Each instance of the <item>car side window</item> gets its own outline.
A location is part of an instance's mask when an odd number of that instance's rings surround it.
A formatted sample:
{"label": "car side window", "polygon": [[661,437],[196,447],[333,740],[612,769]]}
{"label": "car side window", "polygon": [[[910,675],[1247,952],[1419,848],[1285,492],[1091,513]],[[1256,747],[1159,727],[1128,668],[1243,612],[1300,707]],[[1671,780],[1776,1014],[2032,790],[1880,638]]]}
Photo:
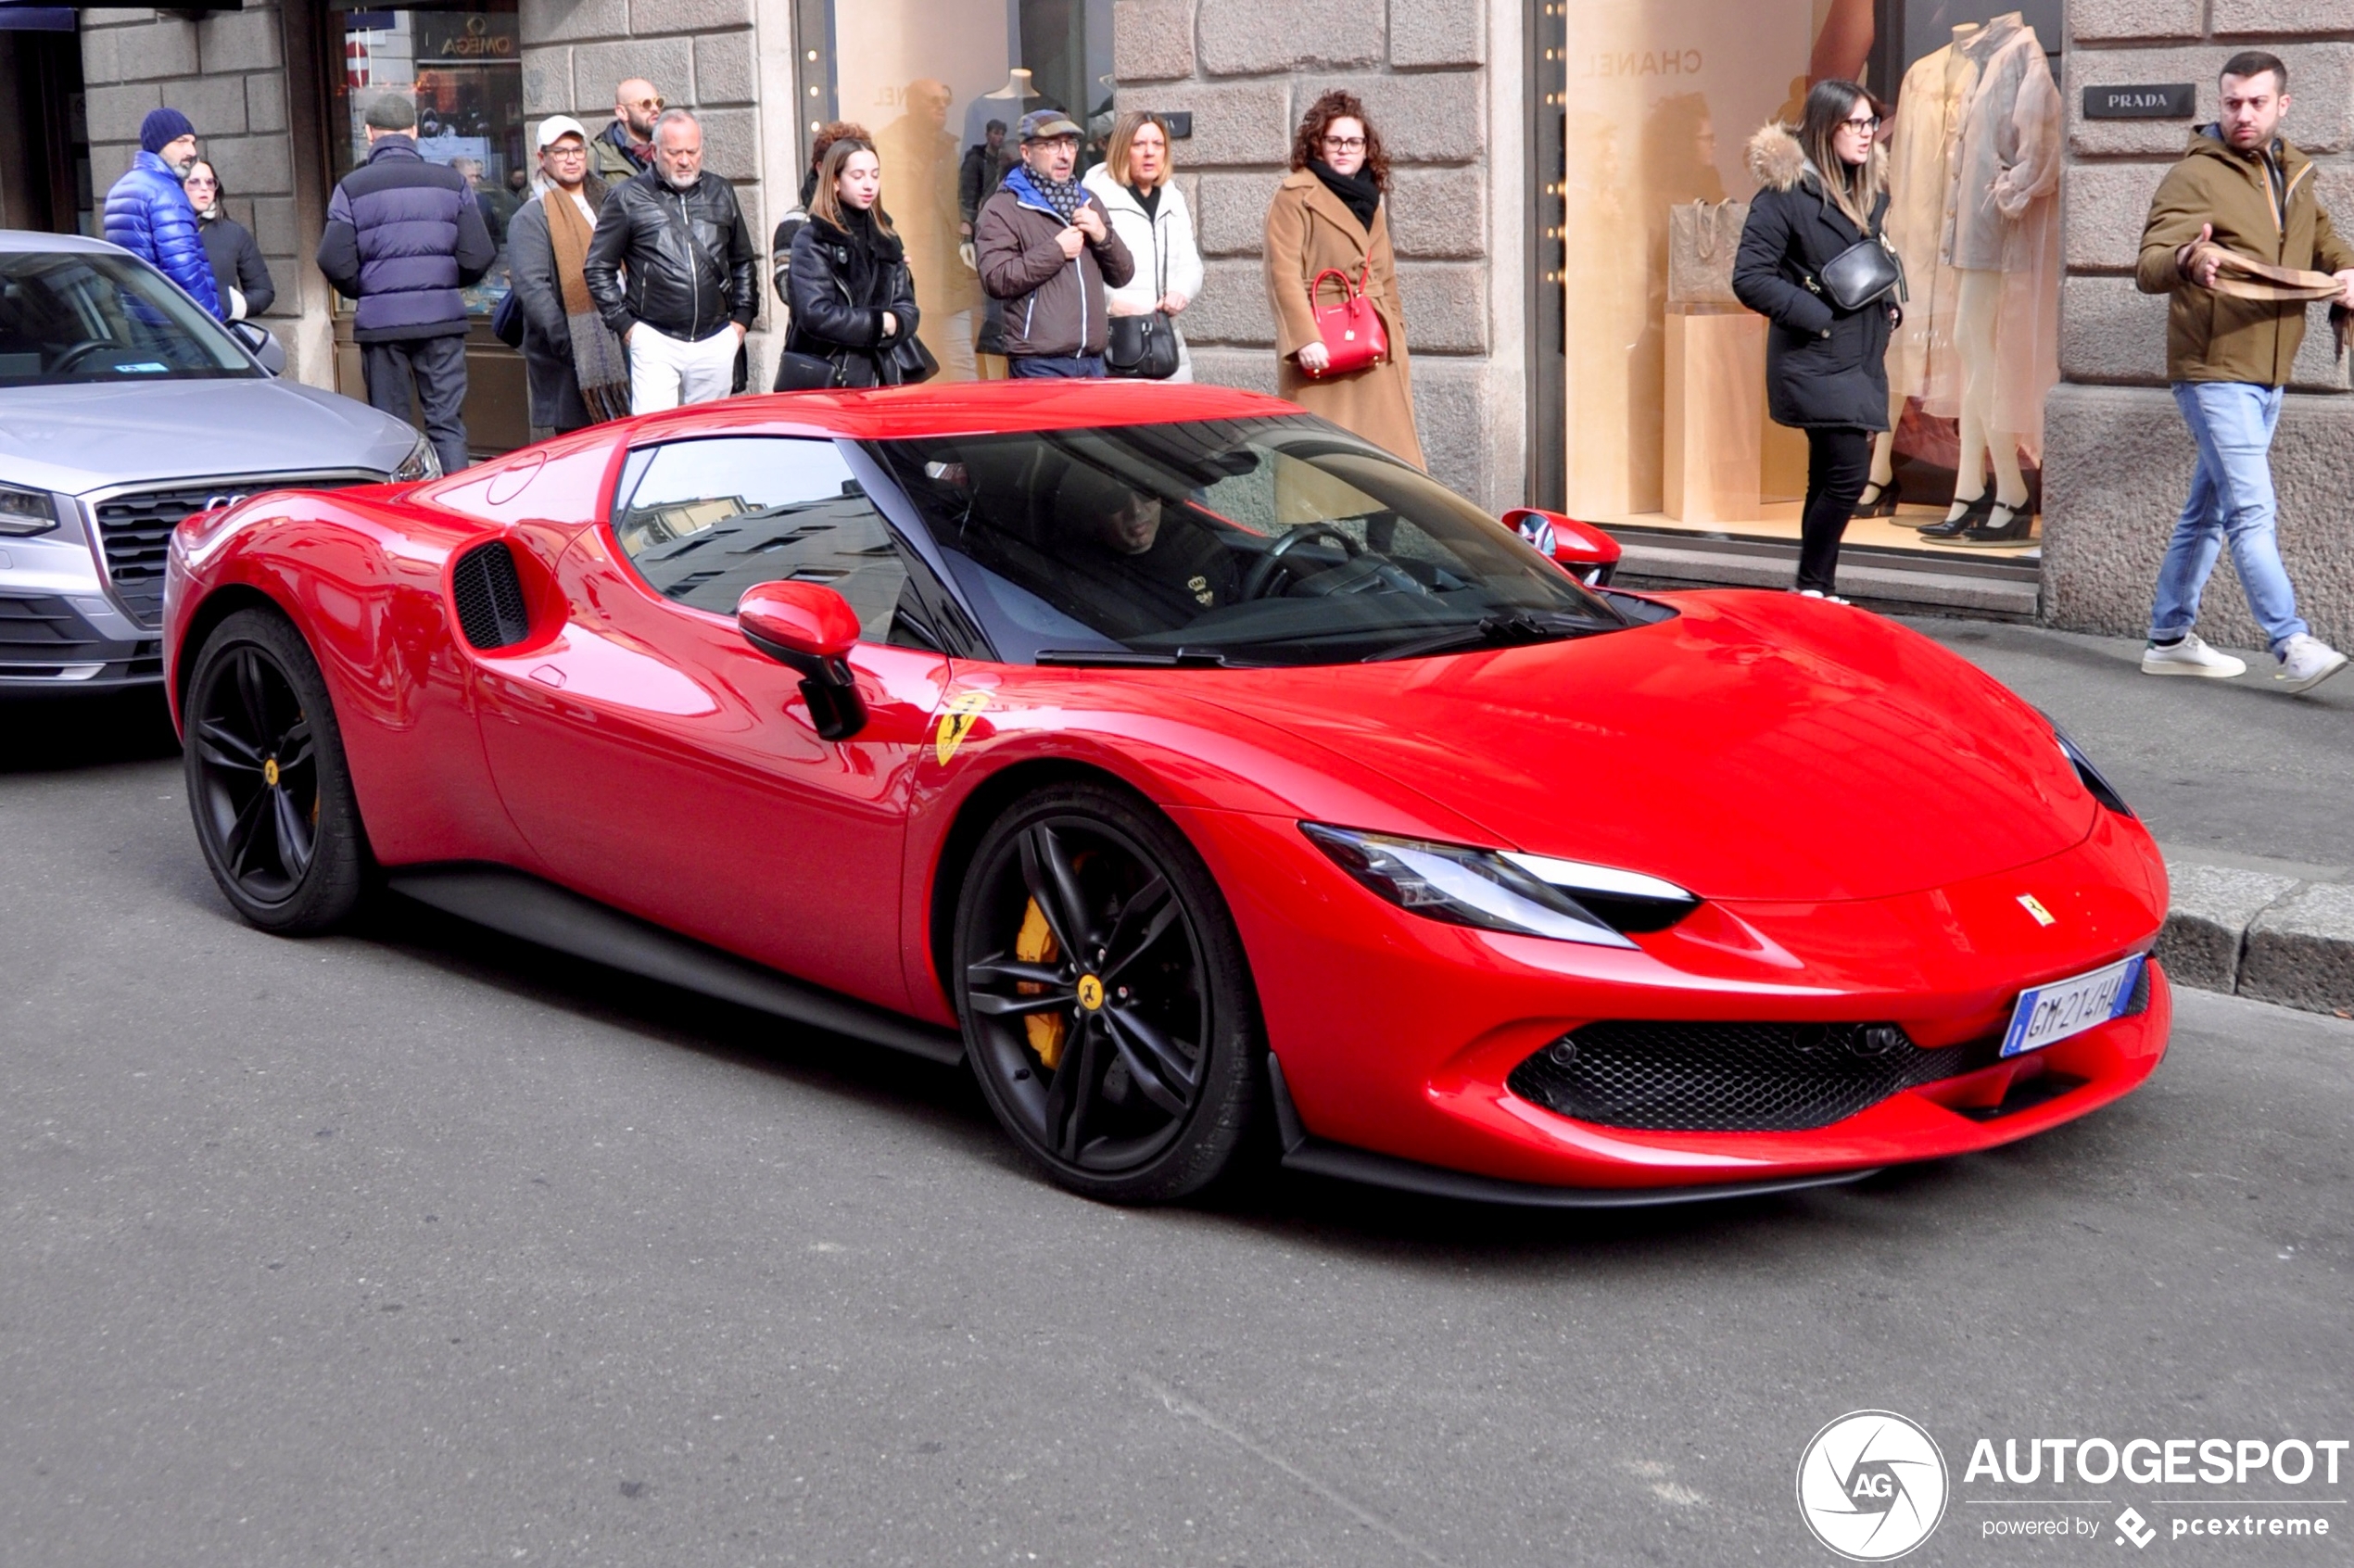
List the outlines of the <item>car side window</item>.
{"label": "car side window", "polygon": [[669,599],[719,614],[732,614],[742,592],[757,584],[786,580],[822,583],[843,594],[859,616],[863,640],[890,641],[894,609],[906,584],[907,570],[884,520],[831,440],[760,436],[684,439],[632,451],[616,489],[613,525],[625,556],[649,585]]}

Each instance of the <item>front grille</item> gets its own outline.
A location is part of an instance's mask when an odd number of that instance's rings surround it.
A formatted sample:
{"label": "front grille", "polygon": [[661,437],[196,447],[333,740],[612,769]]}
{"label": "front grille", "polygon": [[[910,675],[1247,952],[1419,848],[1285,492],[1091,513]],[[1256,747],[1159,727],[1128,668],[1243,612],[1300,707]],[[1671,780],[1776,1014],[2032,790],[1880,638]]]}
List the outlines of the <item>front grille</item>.
{"label": "front grille", "polygon": [[153,629],[160,624],[169,539],[175,525],[188,515],[266,490],[284,488],[335,489],[374,480],[347,474],[328,475],[285,475],[242,481],[216,481],[118,494],[96,502],[94,508],[108,576],[122,607],[144,626]]}
{"label": "front grille", "polygon": [[1989,1066],[1997,1059],[2000,1036],[1934,1050],[1921,1049],[1893,1025],[1613,1021],[1586,1025],[1522,1061],[1506,1080],[1511,1092],[1567,1117],[1601,1125],[1652,1131],[1794,1131],[1821,1127],[1855,1114],[1900,1091]]}

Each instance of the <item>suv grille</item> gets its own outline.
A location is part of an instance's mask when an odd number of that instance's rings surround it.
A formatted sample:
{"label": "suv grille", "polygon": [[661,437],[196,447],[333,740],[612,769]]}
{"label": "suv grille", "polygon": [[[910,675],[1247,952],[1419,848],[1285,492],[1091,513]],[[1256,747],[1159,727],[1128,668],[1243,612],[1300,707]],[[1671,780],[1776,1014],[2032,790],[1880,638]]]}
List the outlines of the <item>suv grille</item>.
{"label": "suv grille", "polygon": [[254,492],[291,487],[330,489],[376,482],[374,478],[344,474],[329,475],[290,475],[186,485],[120,494],[96,502],[95,511],[108,578],[123,608],[141,625],[152,630],[160,624],[169,540],[173,528],[186,516]]}

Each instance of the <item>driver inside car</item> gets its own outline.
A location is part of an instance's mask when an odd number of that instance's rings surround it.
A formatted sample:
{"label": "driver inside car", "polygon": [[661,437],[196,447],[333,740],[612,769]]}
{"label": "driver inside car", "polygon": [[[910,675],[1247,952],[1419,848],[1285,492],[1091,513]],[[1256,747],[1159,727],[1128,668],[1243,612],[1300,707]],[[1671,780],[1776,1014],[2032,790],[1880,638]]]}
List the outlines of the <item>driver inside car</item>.
{"label": "driver inside car", "polygon": [[1199,520],[1162,498],[1091,469],[1074,468],[1061,486],[1057,499],[1066,535],[1075,545],[1068,563],[1070,571],[1098,580],[1113,590],[1111,598],[1135,623],[1115,635],[1145,635],[1183,626],[1206,613],[1238,601],[1241,583],[1231,553]]}

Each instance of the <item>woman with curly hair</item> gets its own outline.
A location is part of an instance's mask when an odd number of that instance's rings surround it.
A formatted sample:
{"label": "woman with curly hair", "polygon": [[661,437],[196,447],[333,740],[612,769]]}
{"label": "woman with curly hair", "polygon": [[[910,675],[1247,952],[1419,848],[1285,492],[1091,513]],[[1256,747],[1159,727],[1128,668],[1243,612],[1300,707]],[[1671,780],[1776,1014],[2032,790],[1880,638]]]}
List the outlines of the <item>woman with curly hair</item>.
{"label": "woman with curly hair", "polygon": [[[1277,326],[1279,394],[1416,464],[1424,465],[1412,410],[1409,355],[1384,198],[1389,188],[1389,160],[1360,99],[1346,91],[1332,91],[1316,100],[1299,124],[1291,155],[1291,171],[1281,183],[1265,221],[1265,281]],[[1313,305],[1338,303],[1340,288],[1328,278],[1319,299],[1310,297],[1318,275],[1329,268],[1361,283],[1386,331],[1389,350],[1379,361],[1346,374],[1328,374],[1330,357],[1314,322]]]}

